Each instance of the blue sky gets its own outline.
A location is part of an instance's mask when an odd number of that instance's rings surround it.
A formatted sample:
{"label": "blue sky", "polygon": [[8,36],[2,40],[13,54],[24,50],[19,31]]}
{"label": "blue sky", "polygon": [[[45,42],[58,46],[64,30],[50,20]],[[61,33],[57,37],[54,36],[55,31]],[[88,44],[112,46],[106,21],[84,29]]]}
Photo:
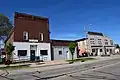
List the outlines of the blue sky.
{"label": "blue sky", "polygon": [[[85,36],[84,33],[84,26],[86,26],[88,30],[102,32],[106,35],[112,38],[115,42],[120,43],[119,39],[120,33],[120,1],[118,0],[1,0],[0,11],[0,13],[2,13],[9,17],[13,22],[13,16],[15,11],[19,12],[28,13],[35,15],[37,15],[47,17],[50,19],[50,24],[51,38],[54,39],[72,39],[70,40],[81,38]],[[89,25],[92,24],[92,26]]]}

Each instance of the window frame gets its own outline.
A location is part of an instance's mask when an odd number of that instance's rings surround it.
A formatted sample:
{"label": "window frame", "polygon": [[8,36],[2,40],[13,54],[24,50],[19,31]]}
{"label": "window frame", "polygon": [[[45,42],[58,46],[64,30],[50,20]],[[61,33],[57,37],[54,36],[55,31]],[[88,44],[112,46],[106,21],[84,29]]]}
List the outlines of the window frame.
{"label": "window frame", "polygon": [[90,38],[90,40],[94,40],[94,38]]}
{"label": "window frame", "polygon": [[[108,42],[106,40],[105,45],[107,45],[108,45]],[[107,44],[106,44],[106,43],[107,43]]]}
{"label": "window frame", "polygon": [[[39,33],[39,40],[42,41],[44,40],[44,36],[43,33]],[[40,38],[40,35],[41,35],[41,38]],[[40,40],[41,39],[41,40]]]}
{"label": "window frame", "polygon": [[[44,56],[48,56],[48,51],[49,50],[40,50],[40,55]],[[41,53],[41,51],[46,51],[47,51],[46,54]],[[46,52],[44,52],[44,53],[45,53]]]}
{"label": "window frame", "polygon": [[23,33],[23,40],[28,40],[29,38],[28,37],[28,33],[29,32],[25,31]]}
{"label": "window frame", "polygon": [[110,40],[110,44],[113,45],[113,40]]}
{"label": "window frame", "polygon": [[[62,50],[59,50],[58,53],[60,55],[62,55]],[[61,52],[61,53],[60,54],[60,52]]]}
{"label": "window frame", "polygon": [[[21,57],[27,56],[27,50],[17,50],[18,54],[17,55]],[[19,51],[26,51],[25,55],[21,54],[23,55],[20,55]],[[24,52],[20,52],[22,53]]]}

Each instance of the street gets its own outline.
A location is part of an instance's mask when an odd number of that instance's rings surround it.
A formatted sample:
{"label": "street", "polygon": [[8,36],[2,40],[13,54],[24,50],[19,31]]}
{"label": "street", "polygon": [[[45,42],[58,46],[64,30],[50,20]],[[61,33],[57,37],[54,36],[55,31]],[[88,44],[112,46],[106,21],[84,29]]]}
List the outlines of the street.
{"label": "street", "polygon": [[120,80],[120,62],[119,64],[120,59],[118,58],[114,59],[108,60],[99,61],[97,62],[84,64],[80,65],[80,63],[68,64],[67,64],[68,66],[61,65],[64,67],[52,69],[48,70],[50,69],[48,69],[44,71],[38,71],[30,72],[26,72],[19,74],[15,73],[17,74],[10,74],[6,76],[0,76],[0,80]]}

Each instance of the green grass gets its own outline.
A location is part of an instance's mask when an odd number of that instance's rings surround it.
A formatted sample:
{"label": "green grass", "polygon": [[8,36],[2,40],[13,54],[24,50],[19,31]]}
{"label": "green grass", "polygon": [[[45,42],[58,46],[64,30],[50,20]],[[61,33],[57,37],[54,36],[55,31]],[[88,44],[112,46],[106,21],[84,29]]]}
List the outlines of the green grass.
{"label": "green grass", "polygon": [[29,65],[21,65],[17,66],[12,66],[0,67],[0,70],[15,70],[25,68],[29,68]]}
{"label": "green grass", "polygon": [[[78,59],[74,59],[73,61],[76,62],[80,61],[84,61],[95,60],[95,58],[76,58]],[[71,62],[72,60],[66,60],[66,61]]]}

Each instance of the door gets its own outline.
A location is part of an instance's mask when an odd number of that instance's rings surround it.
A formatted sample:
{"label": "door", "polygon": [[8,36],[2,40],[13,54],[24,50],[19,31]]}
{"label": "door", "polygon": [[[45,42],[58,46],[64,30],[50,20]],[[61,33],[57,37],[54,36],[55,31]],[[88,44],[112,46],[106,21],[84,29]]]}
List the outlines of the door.
{"label": "door", "polygon": [[95,57],[96,56],[98,55],[98,49],[96,49]]}
{"label": "door", "polygon": [[51,48],[51,60],[54,60],[54,48]]}
{"label": "door", "polygon": [[35,61],[35,50],[30,50],[30,59],[31,61]]}

